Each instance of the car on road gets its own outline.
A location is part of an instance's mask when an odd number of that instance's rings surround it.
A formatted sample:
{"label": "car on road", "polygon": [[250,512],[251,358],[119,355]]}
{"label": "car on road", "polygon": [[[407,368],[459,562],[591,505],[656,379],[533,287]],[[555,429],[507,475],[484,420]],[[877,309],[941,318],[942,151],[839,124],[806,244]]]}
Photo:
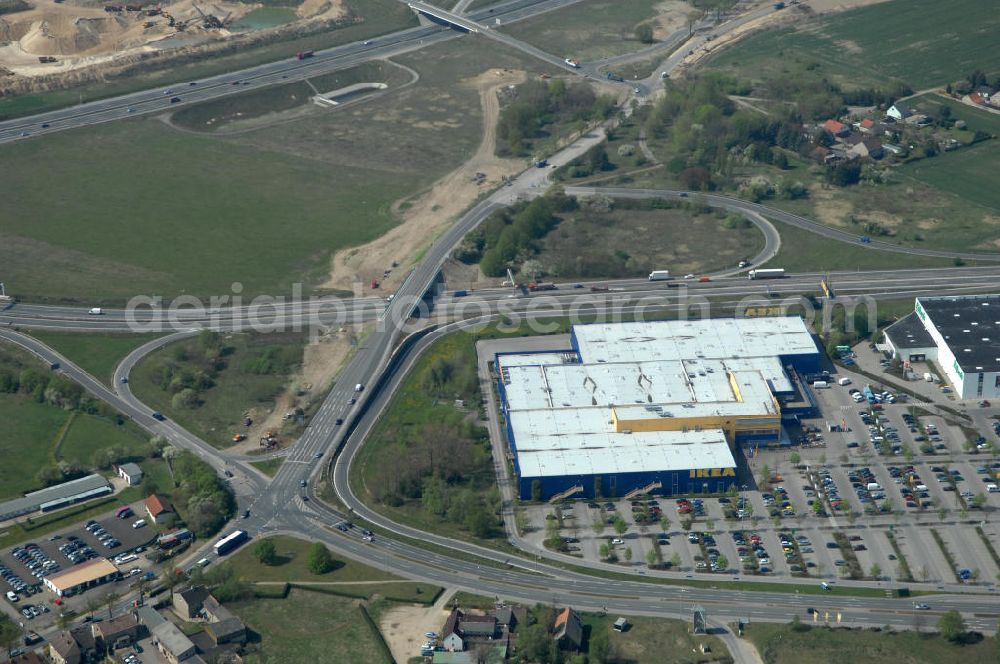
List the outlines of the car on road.
{"label": "car on road", "polygon": [[163,93],[164,96],[169,95],[174,93],[173,89],[166,89]]}
{"label": "car on road", "polygon": [[300,487],[304,487],[303,488],[307,486],[307,481],[305,480],[300,480]]}
{"label": "car on road", "polygon": [[128,113],[132,113],[135,112],[135,109],[131,107],[128,107],[127,110]]}
{"label": "car on road", "polygon": [[120,380],[121,383],[123,384],[127,384],[128,382],[128,377],[126,376],[122,376]]}
{"label": "car on road", "polygon": [[41,126],[41,128],[45,129],[50,127],[50,124],[48,123],[42,123]]}
{"label": "car on road", "polygon": [[344,421],[343,418],[336,418],[335,423],[337,425],[342,425]]}
{"label": "car on road", "polygon": [[612,545],[620,545],[624,544],[624,543],[623,539],[619,538],[613,538],[611,541]]}
{"label": "car on road", "polygon": [[317,459],[318,459],[322,458],[323,454],[321,451],[314,453],[314,458]]}
{"label": "car on road", "polygon": [[365,40],[364,42],[363,40],[363,45],[367,45],[366,46],[374,44],[374,40]]}
{"label": "car on road", "polygon": [[424,633],[425,638],[432,638],[436,639],[439,635],[435,632],[431,631]]}
{"label": "car on road", "polygon": [[930,606],[924,603],[915,603],[914,605],[914,609],[919,610],[930,610]]}
{"label": "car on road", "polygon": [[169,100],[171,104],[175,103],[179,103],[181,100],[181,98],[179,97],[173,97]]}
{"label": "car on road", "polygon": [[153,418],[159,421],[165,421],[166,418],[159,411],[155,411],[151,414]]}
{"label": "car on road", "polygon": [[808,615],[812,615],[817,613],[816,609],[813,607],[807,607],[806,611]]}

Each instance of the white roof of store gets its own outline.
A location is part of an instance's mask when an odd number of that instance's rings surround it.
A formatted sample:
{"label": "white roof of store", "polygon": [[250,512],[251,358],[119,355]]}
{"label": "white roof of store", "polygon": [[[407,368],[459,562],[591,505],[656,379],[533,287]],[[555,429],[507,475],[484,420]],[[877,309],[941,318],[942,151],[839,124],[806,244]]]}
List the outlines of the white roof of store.
{"label": "white roof of store", "polygon": [[621,362],[636,362],[685,358],[726,359],[763,357],[817,353],[817,347],[801,317],[759,317],[755,318],[733,318],[643,322],[585,324],[574,326],[573,331],[582,361],[586,363]]}
{"label": "white roof of store", "polygon": [[[779,390],[792,389],[776,358],[755,358],[748,360],[689,360],[596,364],[544,364],[533,366],[523,365],[504,368],[508,410],[535,409],[555,409],[598,406],[623,406],[674,405],[687,416],[722,413],[761,414],[775,412],[768,380]],[[742,404],[730,385],[729,373],[735,374],[742,398]]]}
{"label": "white roof of store", "polygon": [[520,473],[524,477],[566,476],[637,472],[682,471],[691,469],[735,467],[735,462],[723,432],[717,429],[696,431],[615,433],[610,422],[610,411],[605,408],[574,408],[554,410],[527,410],[510,413],[510,420],[516,443]]}

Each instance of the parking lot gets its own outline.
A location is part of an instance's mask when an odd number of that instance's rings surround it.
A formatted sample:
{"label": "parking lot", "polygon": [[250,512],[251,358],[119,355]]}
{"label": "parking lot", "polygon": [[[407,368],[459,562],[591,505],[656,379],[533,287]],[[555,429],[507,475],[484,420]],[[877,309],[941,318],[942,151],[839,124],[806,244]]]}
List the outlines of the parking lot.
{"label": "parking lot", "polygon": [[[141,515],[141,502],[131,507],[132,513],[126,518],[119,518],[112,512],[69,529],[52,534],[0,551],[0,591],[5,595],[7,606],[21,615],[22,621],[37,621],[40,627],[55,621],[51,611],[55,597],[41,582],[45,577],[56,575],[88,560],[104,557],[116,562],[124,575],[123,581],[108,585],[106,592],[120,592],[134,581],[133,577],[149,568],[149,563],[140,555],[157,534],[150,527],[136,528],[131,527]],[[88,600],[78,597],[63,599],[63,606],[82,612],[86,611]]]}
{"label": "parking lot", "polygon": [[[995,488],[1000,467],[990,441],[999,440],[1000,422],[977,431],[958,425],[951,413],[869,381],[863,376],[843,371],[832,376],[827,388],[814,390],[820,414],[788,433],[797,444],[790,448],[759,450],[747,463],[753,476],[745,490],[727,496],[649,497],[570,502],[557,506],[544,504],[525,507],[530,529],[525,538],[538,548],[598,564],[612,564],[646,574],[774,576],[779,578],[854,579],[891,583],[980,584],[996,590],[1000,533],[995,516],[1000,508],[1000,491]],[[557,553],[543,543],[553,521],[560,523]]]}

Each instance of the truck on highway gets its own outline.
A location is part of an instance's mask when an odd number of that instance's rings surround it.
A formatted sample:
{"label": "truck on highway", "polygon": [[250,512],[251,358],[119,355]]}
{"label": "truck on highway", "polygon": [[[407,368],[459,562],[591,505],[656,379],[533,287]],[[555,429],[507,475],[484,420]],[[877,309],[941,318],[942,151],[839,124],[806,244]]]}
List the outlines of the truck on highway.
{"label": "truck on highway", "polygon": [[670,270],[653,270],[648,276],[648,280],[651,281],[670,280]]}
{"label": "truck on highway", "polygon": [[552,283],[538,283],[532,282],[527,285],[528,290],[532,292],[547,291],[557,290],[557,286]]}
{"label": "truck on highway", "polygon": [[785,270],[781,268],[775,268],[773,269],[753,269],[748,272],[748,279],[752,280],[763,279],[768,279],[783,278],[785,275]]}
{"label": "truck on highway", "polygon": [[314,51],[310,50],[311,51],[302,51],[297,53],[296,56],[297,60],[302,60],[310,58],[314,56]]}
{"label": "truck on highway", "polygon": [[103,311],[102,309],[98,307],[94,307],[94,308],[89,309],[88,314],[91,315],[103,315]]}
{"label": "truck on highway", "polygon": [[577,59],[571,58],[565,58],[564,62],[568,65],[574,68],[580,68],[581,64]]}

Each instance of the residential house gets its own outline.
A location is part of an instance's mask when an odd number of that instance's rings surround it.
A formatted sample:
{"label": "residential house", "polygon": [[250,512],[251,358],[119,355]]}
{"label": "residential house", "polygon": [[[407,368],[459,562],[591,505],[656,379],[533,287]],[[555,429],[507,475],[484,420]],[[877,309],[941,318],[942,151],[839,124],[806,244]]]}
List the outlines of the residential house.
{"label": "residential house", "polygon": [[449,615],[443,628],[441,634],[441,644],[446,651],[455,652],[463,651],[465,647],[464,639],[458,630],[458,622],[461,612],[457,609],[453,609]]}
{"label": "residential house", "polygon": [[465,614],[460,617],[458,623],[458,631],[466,641],[478,639],[479,640],[493,640],[497,635],[497,622],[495,616],[491,615],[487,615]]}
{"label": "residential house", "polygon": [[819,163],[825,163],[827,157],[831,154],[831,150],[829,148],[822,146],[816,146],[809,154],[810,158]]}
{"label": "residential house", "polygon": [[553,632],[553,637],[562,649],[569,650],[580,650],[582,646],[584,632],[582,620],[577,612],[566,606],[557,616],[554,623]]}
{"label": "residential house", "polygon": [[196,655],[196,648],[193,642],[175,625],[169,621],[165,621],[151,629],[156,647],[171,664],[176,664],[190,659]]}
{"label": "residential house", "polygon": [[204,599],[202,612],[209,623],[206,627],[206,631],[216,646],[229,643],[243,644],[247,641],[246,628],[240,619],[228,609],[219,603],[213,596],[210,595]]}
{"label": "residential house", "polygon": [[898,102],[894,104],[887,110],[886,115],[891,118],[898,121],[904,121],[915,114],[914,108],[902,103]]}
{"label": "residential house", "polygon": [[130,462],[118,466],[117,468],[119,476],[126,481],[129,486],[134,486],[140,483],[143,477],[143,472],[137,464]]}
{"label": "residential house", "polygon": [[82,625],[70,629],[70,635],[76,642],[80,650],[81,661],[85,662],[96,659],[98,655],[97,642],[89,625]]}
{"label": "residential house", "polygon": [[516,629],[517,625],[526,621],[527,615],[527,609],[522,606],[511,606],[506,604],[497,607],[494,613],[499,628],[504,631],[508,632],[512,632]]}
{"label": "residential house", "polygon": [[140,623],[136,615],[130,613],[121,615],[110,620],[92,624],[92,632],[99,650],[106,651],[129,646],[146,635],[146,627]]}
{"label": "residential house", "polygon": [[823,123],[823,128],[830,132],[833,136],[838,137],[846,136],[849,132],[849,128],[842,123],[832,119],[830,119]]}
{"label": "residential house", "polygon": [[973,92],[963,96],[962,99],[963,102],[970,103],[977,105],[986,105],[988,97],[984,97],[981,93],[977,92]]}
{"label": "residential house", "polygon": [[872,133],[877,124],[873,119],[869,118],[863,118],[856,126],[860,132],[867,134]]}
{"label": "residential house", "polygon": [[203,607],[204,600],[210,596],[209,592],[204,586],[199,585],[188,587],[179,591],[175,590],[172,594],[172,607],[175,614],[185,621],[191,621],[197,618]]}
{"label": "residential house", "polygon": [[49,638],[48,647],[48,653],[51,660],[56,664],[81,664],[82,660],[82,655],[80,647],[76,640],[68,630],[60,630]]}
{"label": "residential house", "polygon": [[883,155],[883,150],[881,142],[878,139],[867,137],[853,145],[848,151],[849,154],[856,155],[861,158],[880,159]]}
{"label": "residential house", "polygon": [[145,508],[150,519],[156,524],[164,523],[173,516],[173,511],[168,501],[155,494],[153,494],[145,499]]}

